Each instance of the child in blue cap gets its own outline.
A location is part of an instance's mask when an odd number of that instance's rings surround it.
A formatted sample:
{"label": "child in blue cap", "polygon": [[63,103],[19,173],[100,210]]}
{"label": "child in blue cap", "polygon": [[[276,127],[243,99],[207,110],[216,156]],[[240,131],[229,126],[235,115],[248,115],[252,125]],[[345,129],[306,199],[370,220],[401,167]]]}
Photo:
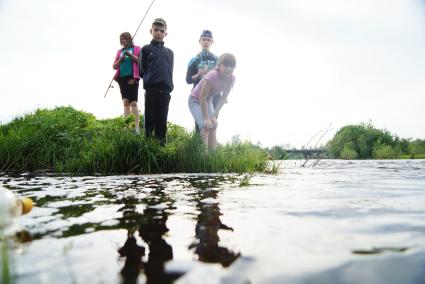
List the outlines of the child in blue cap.
{"label": "child in blue cap", "polygon": [[[201,51],[194,57],[190,61],[188,65],[186,77],[186,82],[189,84],[193,84],[193,88],[198,84],[205,74],[214,69],[217,64],[218,58],[217,56],[210,52],[210,48],[214,42],[212,32],[209,30],[202,30],[199,40],[199,44],[201,45]],[[216,106],[220,98],[220,93],[213,97],[213,105]],[[199,133],[199,129],[197,124],[195,122],[195,128],[197,133]]]}

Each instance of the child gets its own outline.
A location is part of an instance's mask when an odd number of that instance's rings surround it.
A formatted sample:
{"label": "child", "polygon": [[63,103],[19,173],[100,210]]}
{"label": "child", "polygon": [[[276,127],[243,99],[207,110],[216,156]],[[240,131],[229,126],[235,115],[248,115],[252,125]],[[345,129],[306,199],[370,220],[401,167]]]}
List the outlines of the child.
{"label": "child", "polygon": [[[210,71],[217,65],[218,57],[209,51],[211,46],[213,43],[213,39],[212,32],[208,30],[203,30],[200,36],[199,41],[201,48],[201,52],[191,59],[188,65],[186,76],[186,82],[189,84],[193,84],[193,88],[198,84],[204,75]],[[213,97],[213,106],[216,106],[220,98],[220,93]],[[199,128],[195,121],[195,129],[198,134],[199,132]]]}
{"label": "child", "polygon": [[140,47],[133,44],[132,38],[130,32],[123,32],[120,36],[120,43],[122,48],[118,50],[113,65],[113,67],[116,71],[114,78],[118,83],[119,85],[124,107],[124,117],[127,117],[130,113],[130,108],[135,117],[135,129],[136,133],[140,133],[139,126],[139,114],[137,102],[138,102],[138,90],[140,77],[138,63],[140,52]]}
{"label": "child", "polygon": [[173,73],[174,55],[172,50],[164,46],[163,40],[167,34],[167,25],[164,19],[158,18],[153,21],[150,31],[153,37],[151,43],[142,47],[142,70],[143,86],[145,90],[145,114],[144,118],[145,132],[148,137],[154,135],[159,140],[161,145],[165,145],[167,128],[167,120],[170,100],[171,98],[170,94],[174,88],[172,79]]}
{"label": "child", "polygon": [[[236,65],[236,59],[234,55],[229,53],[226,53],[220,56],[217,67],[205,75],[197,85],[192,90],[188,102],[189,108],[200,130],[202,139],[207,146],[209,150],[214,150],[217,144],[216,137],[216,131],[218,123],[217,118],[223,105],[227,100],[227,98],[233,86],[235,79],[233,72]],[[217,94],[222,94],[215,108],[212,103],[212,98]]]}

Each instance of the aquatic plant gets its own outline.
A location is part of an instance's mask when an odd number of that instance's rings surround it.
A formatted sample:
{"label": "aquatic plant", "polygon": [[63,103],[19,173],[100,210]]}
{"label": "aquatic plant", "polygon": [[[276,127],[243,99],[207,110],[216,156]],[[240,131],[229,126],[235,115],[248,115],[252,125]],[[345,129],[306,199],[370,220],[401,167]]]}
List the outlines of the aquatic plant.
{"label": "aquatic plant", "polygon": [[92,114],[76,110],[71,107],[58,107],[52,110],[46,109],[39,109],[32,113],[16,118],[9,123],[0,126],[0,171],[32,171],[41,170],[49,172],[62,173],[90,174],[97,173],[105,174],[128,173],[166,173],[189,172],[221,172],[226,173],[233,172],[237,173],[248,172],[277,172],[277,167],[269,166],[266,152],[253,146],[248,142],[236,142],[224,145],[220,145],[216,151],[208,153],[197,134],[186,131],[183,127],[170,123],[168,125],[168,139],[165,147],[161,147],[156,139],[149,139],[143,134],[136,135],[132,126],[133,117],[97,120]]}

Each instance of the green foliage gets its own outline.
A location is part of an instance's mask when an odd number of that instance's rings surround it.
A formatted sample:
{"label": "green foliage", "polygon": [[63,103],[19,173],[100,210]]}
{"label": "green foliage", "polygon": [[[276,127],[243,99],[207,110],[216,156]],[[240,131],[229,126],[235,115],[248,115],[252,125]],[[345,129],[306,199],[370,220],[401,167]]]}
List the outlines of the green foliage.
{"label": "green foliage", "polygon": [[373,154],[373,158],[378,159],[393,159],[397,158],[400,154],[400,151],[395,147],[390,146],[392,145],[378,145],[374,147]]}
{"label": "green foliage", "polygon": [[389,131],[377,129],[369,122],[368,124],[350,125],[341,128],[327,144],[327,148],[332,158],[353,159],[367,159],[371,158],[380,159],[391,159],[403,157],[417,158],[421,154],[425,154],[425,140],[418,140],[412,141],[408,139],[401,139],[397,136],[393,136]]}
{"label": "green foliage", "polygon": [[[0,163],[2,171],[30,171],[43,169],[53,172],[76,173],[82,174],[99,173],[105,174],[120,173],[164,173],[187,172],[242,172],[267,171],[268,161],[266,152],[247,143],[236,142],[226,145],[221,145],[214,153],[208,153],[205,146],[197,135],[189,133],[183,128],[172,123],[168,125],[167,143],[165,147],[161,147],[156,139],[149,139],[143,134],[135,134],[132,124],[134,117],[102,120],[96,120],[93,115],[76,110],[71,107],[59,107],[52,110],[43,109],[16,119],[8,124],[0,126]],[[278,170],[271,168],[274,173]]]}
{"label": "green foliage", "polygon": [[351,160],[352,159],[358,159],[359,155],[357,151],[356,151],[352,145],[345,145],[340,154],[340,158],[343,159]]}
{"label": "green foliage", "polygon": [[412,158],[419,159],[425,159],[425,153],[421,153],[423,154],[418,154],[412,155]]}
{"label": "green foliage", "polygon": [[[368,124],[350,125],[344,127],[339,130],[327,146],[330,153],[333,157],[342,158],[349,152],[353,151],[357,153],[356,155],[350,154],[351,156],[364,159],[372,157],[373,148],[375,144],[393,144],[393,139],[391,135],[388,131],[379,130],[375,128],[369,123]],[[346,149],[348,144],[349,149]],[[345,150],[343,155],[342,150]]]}
{"label": "green foliage", "polygon": [[425,154],[425,140],[421,140],[417,139],[413,141],[408,145],[408,150],[411,155],[416,156],[420,155],[421,154]]}
{"label": "green foliage", "polygon": [[0,127],[0,159],[2,170],[26,170],[45,169],[56,163],[57,159],[63,160],[71,158],[73,154],[91,135],[90,131],[94,126],[96,122],[95,118],[90,114],[77,111],[70,107],[60,107],[51,111],[44,109],[39,109],[33,114],[29,114],[24,117],[19,117],[8,124]]}
{"label": "green foliage", "polygon": [[288,158],[288,154],[286,150],[283,147],[279,146],[274,146],[269,149],[267,147],[266,150],[269,154],[272,160],[283,160]]}

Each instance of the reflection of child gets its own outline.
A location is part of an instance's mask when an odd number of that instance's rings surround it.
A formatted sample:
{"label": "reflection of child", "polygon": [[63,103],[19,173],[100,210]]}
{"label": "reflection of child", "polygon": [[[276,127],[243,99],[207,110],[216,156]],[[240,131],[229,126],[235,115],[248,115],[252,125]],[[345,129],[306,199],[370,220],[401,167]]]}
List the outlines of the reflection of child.
{"label": "reflection of child", "polygon": [[[193,88],[199,83],[203,76],[213,69],[216,65],[218,60],[217,56],[210,52],[210,48],[213,43],[213,39],[212,32],[208,30],[204,30],[201,34],[199,40],[201,47],[201,52],[191,59],[188,65],[186,76],[186,82],[189,84],[193,84]],[[213,99],[213,106],[216,106],[220,98],[220,94],[217,94]],[[199,129],[195,121],[195,126],[196,132],[199,132]]]}
{"label": "reflection of child", "polygon": [[206,198],[217,199],[218,190],[213,190],[203,191],[199,191],[199,202],[197,207],[200,209],[195,230],[197,240],[190,245],[189,248],[195,248],[194,253],[198,255],[200,261],[208,263],[220,263],[225,267],[229,266],[242,254],[236,253],[223,246],[219,245],[220,238],[218,231],[221,229],[232,231],[234,229],[222,223],[220,219],[221,214],[218,202],[217,203],[209,204],[202,203],[200,200],[204,200]]}
{"label": "reflection of child", "polygon": [[118,83],[120,88],[124,109],[124,117],[126,117],[130,114],[130,110],[135,116],[135,129],[136,133],[139,133],[139,113],[137,104],[138,100],[138,91],[140,75],[139,74],[138,62],[140,51],[140,47],[133,44],[132,38],[130,32],[123,32],[120,36],[120,43],[123,47],[118,50],[113,65],[113,69],[117,70],[115,74],[114,78]]}
{"label": "reflection of child", "polygon": [[[192,91],[189,97],[189,108],[195,120],[201,131],[201,136],[205,144],[208,144],[208,149],[212,150],[216,148],[216,131],[218,123],[217,120],[219,113],[223,105],[226,101],[229,93],[233,86],[235,79],[233,72],[236,65],[236,59],[234,55],[229,53],[226,53],[220,56],[218,64],[216,68],[205,75]],[[216,106],[213,106],[212,99],[216,94],[222,94]]]}

